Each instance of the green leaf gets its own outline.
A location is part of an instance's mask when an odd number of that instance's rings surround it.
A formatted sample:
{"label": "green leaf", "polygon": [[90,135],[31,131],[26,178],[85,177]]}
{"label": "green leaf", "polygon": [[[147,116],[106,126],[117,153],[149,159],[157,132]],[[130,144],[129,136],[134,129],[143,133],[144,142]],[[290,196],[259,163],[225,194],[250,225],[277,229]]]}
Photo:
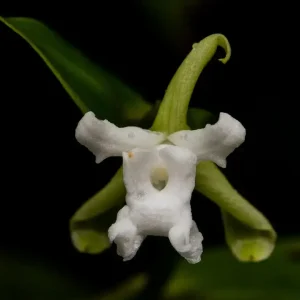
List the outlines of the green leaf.
{"label": "green leaf", "polygon": [[36,20],[28,18],[6,18],[0,17],[0,21],[6,25],[25,40],[37,53],[43,60],[53,73],[73,100],[83,113],[92,110],[100,119],[107,119],[115,124],[122,125],[131,120],[140,119],[149,112],[151,105],[145,102],[140,95],[133,91],[119,80],[104,70],[98,67],[70,44],[64,40],[56,33],[40,22]]}
{"label": "green leaf", "polygon": [[78,251],[93,254],[97,254],[110,247],[110,245],[107,234],[107,231],[110,225],[115,222],[117,212],[125,199],[125,187],[123,181],[122,168],[120,168],[108,184],[85,203],[82,206],[73,216],[70,221],[70,227],[72,240],[74,245]]}
{"label": "green leaf", "polygon": [[156,118],[152,126],[152,130],[165,132],[165,133],[170,134],[177,131],[187,129],[186,121],[188,108],[191,96],[199,76],[204,68],[214,55],[219,45],[225,50],[226,54],[225,58],[219,59],[222,63],[226,63],[230,59],[231,51],[229,43],[225,36],[220,34],[213,34],[200,41],[198,44],[194,44],[192,50],[182,63],[173,77],[168,87],[160,107]]}
{"label": "green leaf", "polygon": [[197,268],[182,261],[177,267],[165,289],[164,293],[165,295],[164,299],[172,299],[179,295],[190,295],[187,297],[177,299],[234,300],[293,300],[300,299],[300,288],[299,284],[300,272],[300,261],[294,261],[293,256],[294,248],[300,246],[300,242],[299,238],[280,240],[271,258],[259,264],[242,264],[231,258],[225,248],[204,249],[202,260]]}
{"label": "green leaf", "polygon": [[[274,248],[276,240],[276,233],[267,219],[253,206],[236,191],[216,165],[211,162],[201,162],[197,167],[196,184],[195,189],[214,202],[220,207],[224,224],[226,241],[232,252],[239,261],[253,261],[257,262],[268,258],[272,252]],[[192,122],[188,122],[192,129],[202,128],[208,123],[213,123],[214,117],[206,111],[194,109],[193,114]]]}

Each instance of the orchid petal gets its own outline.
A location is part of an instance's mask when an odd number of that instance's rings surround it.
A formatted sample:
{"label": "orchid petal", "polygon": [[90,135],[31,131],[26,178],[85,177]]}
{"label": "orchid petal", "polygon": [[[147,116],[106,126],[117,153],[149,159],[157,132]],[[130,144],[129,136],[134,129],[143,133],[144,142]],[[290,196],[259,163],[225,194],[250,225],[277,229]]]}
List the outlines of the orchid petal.
{"label": "orchid petal", "polygon": [[171,134],[168,138],[169,141],[178,146],[187,148],[188,149],[197,155],[198,162],[203,161],[212,161],[221,167],[226,168],[226,158],[238,147],[244,142],[246,133],[245,129],[241,123],[226,113],[221,113],[217,123],[213,125],[207,124],[205,128],[196,130],[184,130]]}
{"label": "orchid petal", "polygon": [[138,127],[132,126],[120,128],[106,120],[98,120],[93,112],[87,112],[80,121],[77,126],[75,135],[78,142],[88,148],[96,157],[96,163],[100,163],[105,159],[112,156],[121,156],[123,151],[128,151],[134,148],[150,148],[164,141],[166,136],[163,133],[146,130]]}

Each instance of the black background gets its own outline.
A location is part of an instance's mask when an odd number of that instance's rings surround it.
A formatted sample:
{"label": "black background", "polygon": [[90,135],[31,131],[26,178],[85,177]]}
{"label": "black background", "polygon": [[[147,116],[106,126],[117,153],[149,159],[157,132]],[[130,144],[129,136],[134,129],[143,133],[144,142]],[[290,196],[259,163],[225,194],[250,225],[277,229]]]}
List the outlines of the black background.
{"label": "black background", "polygon": [[[299,201],[299,153],[298,97],[297,36],[293,32],[291,8],[265,2],[257,3],[230,1],[204,1],[202,6],[196,1],[187,1],[182,12],[183,24],[169,34],[163,30],[153,10],[149,16],[143,8],[144,1],[99,1],[95,4],[80,3],[69,6],[65,3],[63,9],[49,2],[23,8],[16,4],[2,8],[1,15],[32,17],[44,22],[92,59],[110,71],[143,95],[150,102],[161,99],[170,80],[181,62],[191,49],[192,44],[213,33],[223,33],[229,39],[232,49],[232,56],[228,64],[223,65],[216,60],[224,54],[221,50],[200,76],[190,105],[204,108],[215,113],[222,111],[228,112],[243,123],[247,130],[246,142],[228,158],[228,168],[224,172],[233,184],[242,194],[268,217],[281,237],[298,234],[300,230],[297,205]],[[121,163],[121,159],[110,159],[99,165],[94,164],[94,156],[75,141],[74,130],[82,115],[60,84],[35,52],[21,38],[4,26],[0,24],[1,108],[1,171],[2,175],[1,194],[1,248],[33,257],[38,261],[47,261],[70,271],[74,276],[91,285],[107,287],[115,283],[131,271],[149,267],[153,261],[151,250],[157,239],[148,240],[136,260],[128,264],[123,264],[113,248],[100,256],[80,255],[73,247],[69,238],[68,221],[78,207],[107,182]],[[195,193],[192,204],[197,223],[205,238],[204,248],[224,243],[223,230],[219,209],[211,202]]]}

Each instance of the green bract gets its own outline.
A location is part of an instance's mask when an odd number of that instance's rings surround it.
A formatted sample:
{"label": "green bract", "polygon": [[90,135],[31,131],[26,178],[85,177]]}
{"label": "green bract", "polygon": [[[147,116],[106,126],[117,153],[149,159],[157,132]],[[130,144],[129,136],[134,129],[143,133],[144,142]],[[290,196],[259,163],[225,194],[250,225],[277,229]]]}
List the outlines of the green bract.
{"label": "green bract", "polygon": [[[26,18],[0,18],[0,20],[29,43],[45,62],[83,113],[90,110],[97,114],[101,118],[106,119],[119,125],[134,124],[144,119],[151,110],[151,105],[121,82],[91,62],[69,44],[43,24],[35,20]],[[241,261],[259,261],[269,257],[274,247],[276,235],[269,221],[235,190],[216,166],[211,162],[200,162],[197,168],[196,189],[221,207],[224,224],[226,240],[234,255]],[[191,127],[192,129],[203,128],[210,120],[211,114],[205,111],[196,109],[189,109],[189,102],[195,85],[201,72],[214,55],[219,45],[226,51],[226,57],[220,60],[223,64],[229,60],[231,52],[229,43],[224,35],[218,34],[212,34],[193,46],[191,51],[176,72],[169,85],[151,129],[164,132],[168,134]],[[75,213],[70,222],[70,226],[73,243],[80,252],[99,253],[108,247],[107,229],[114,220],[117,211],[124,201],[125,190],[122,178],[122,169],[120,169],[107,185],[89,200]]]}
{"label": "green bract", "polygon": [[229,60],[231,52],[230,46],[226,38],[222,35],[218,34],[214,34],[204,39],[197,44],[194,44],[192,50],[182,63],[173,77],[168,87],[158,112],[157,116],[151,129],[158,131],[166,132],[168,134],[182,130],[187,129],[187,113],[190,99],[199,76],[204,68],[214,55],[218,46],[223,47],[226,52],[226,57],[219,60],[224,63],[225,63]]}

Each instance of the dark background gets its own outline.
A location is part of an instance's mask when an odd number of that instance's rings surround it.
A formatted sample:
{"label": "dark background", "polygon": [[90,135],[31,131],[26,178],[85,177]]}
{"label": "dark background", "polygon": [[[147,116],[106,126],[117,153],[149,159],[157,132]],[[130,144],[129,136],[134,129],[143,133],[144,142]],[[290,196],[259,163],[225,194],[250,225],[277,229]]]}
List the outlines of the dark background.
{"label": "dark background", "polygon": [[[165,12],[158,11],[156,6],[148,1],[98,1],[97,5],[73,4],[62,9],[46,3],[24,9],[17,4],[0,8],[1,16],[20,16],[36,18],[52,28],[93,60],[120,78],[144,96],[147,101],[154,102],[163,97],[165,89],[177,68],[191,49],[192,44],[213,33],[223,33],[228,39],[232,48],[232,57],[225,66],[216,60],[224,54],[221,50],[201,75],[192,98],[191,105],[215,112],[225,111],[241,121],[247,130],[246,142],[228,158],[228,168],[224,172],[233,184],[244,196],[267,216],[281,237],[299,234],[300,228],[296,203],[298,202],[299,132],[297,107],[299,98],[296,80],[298,70],[295,66],[298,56],[292,31],[290,12],[274,4],[215,0],[211,1],[186,1],[176,13],[170,13],[166,0],[162,6]],[[99,256],[79,254],[73,247],[69,238],[68,221],[79,206],[100,189],[110,178],[121,163],[120,159],[110,159],[99,165],[94,164],[94,156],[75,141],[74,131],[82,114],[44,63],[25,41],[1,24],[0,28],[1,104],[1,145],[2,153],[1,216],[2,230],[0,247],[6,251],[29,257],[36,262],[45,262],[55,265],[90,287],[96,289],[111,286],[135,270],[149,268],[154,261],[150,251],[157,242],[155,238],[147,241],[134,261],[124,264],[116,254],[114,248]],[[223,230],[219,210],[213,203],[196,193],[191,203],[197,223],[205,238],[204,248],[224,243]]]}

